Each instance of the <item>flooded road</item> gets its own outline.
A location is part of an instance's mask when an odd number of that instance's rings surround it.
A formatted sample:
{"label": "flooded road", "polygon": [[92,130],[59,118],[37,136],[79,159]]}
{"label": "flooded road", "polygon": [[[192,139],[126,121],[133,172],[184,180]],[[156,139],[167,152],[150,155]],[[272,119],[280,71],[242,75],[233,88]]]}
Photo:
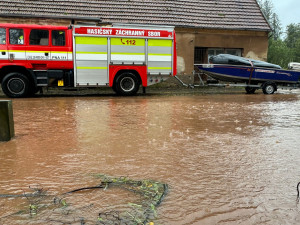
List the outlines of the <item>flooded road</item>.
{"label": "flooded road", "polygon": [[[116,177],[126,176],[132,179],[150,179],[169,184],[169,192],[157,210],[157,217],[153,220],[154,224],[180,225],[205,224],[300,224],[300,207],[296,202],[296,186],[300,179],[300,92],[294,91],[268,95],[259,94],[247,95],[238,93],[230,94],[215,94],[172,96],[141,96],[126,98],[112,96],[84,97],[63,97],[20,99],[13,99],[15,130],[16,136],[12,141],[0,144],[0,194],[21,194],[30,187],[41,187],[54,195],[78,188],[94,185],[99,181],[92,178],[92,174],[106,174]],[[135,200],[133,194],[123,191],[95,191],[72,196],[67,200],[82,207],[94,203],[96,208],[85,210],[82,216],[91,219],[85,224],[95,224],[99,211]],[[27,215],[20,216],[12,214],[21,210],[28,210],[28,198],[0,198],[0,224],[63,224],[57,221],[64,218],[48,219],[56,217],[49,212],[47,219],[39,218],[39,214],[32,218]]]}

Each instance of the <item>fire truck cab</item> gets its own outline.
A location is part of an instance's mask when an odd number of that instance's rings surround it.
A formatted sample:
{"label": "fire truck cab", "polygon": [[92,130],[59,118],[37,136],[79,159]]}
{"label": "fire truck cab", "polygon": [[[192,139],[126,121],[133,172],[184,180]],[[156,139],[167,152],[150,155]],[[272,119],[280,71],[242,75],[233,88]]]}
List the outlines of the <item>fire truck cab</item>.
{"label": "fire truck cab", "polygon": [[56,26],[13,24],[0,24],[0,81],[3,92],[9,97],[24,97],[32,95],[43,87],[97,87],[110,86],[118,95],[133,95],[137,93],[140,85],[144,87],[166,80],[169,76],[176,76],[176,41],[174,27],[166,26],[145,26],[116,24],[105,26],[83,26],[79,25],[65,26]]}

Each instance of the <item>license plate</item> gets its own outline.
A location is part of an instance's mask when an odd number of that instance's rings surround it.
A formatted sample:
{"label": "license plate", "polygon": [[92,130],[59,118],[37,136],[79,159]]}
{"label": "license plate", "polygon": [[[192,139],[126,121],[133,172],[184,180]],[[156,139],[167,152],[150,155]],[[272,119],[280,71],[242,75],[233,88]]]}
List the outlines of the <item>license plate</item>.
{"label": "license plate", "polygon": [[58,86],[64,86],[64,81],[62,80],[58,80]]}

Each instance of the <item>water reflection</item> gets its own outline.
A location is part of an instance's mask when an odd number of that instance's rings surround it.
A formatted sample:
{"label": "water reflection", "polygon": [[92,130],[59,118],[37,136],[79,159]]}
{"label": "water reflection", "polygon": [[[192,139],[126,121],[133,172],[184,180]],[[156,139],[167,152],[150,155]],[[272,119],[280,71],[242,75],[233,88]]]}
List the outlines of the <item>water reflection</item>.
{"label": "water reflection", "polygon": [[[9,143],[0,143],[0,193],[22,193],[22,189],[32,185],[41,185],[53,193],[60,193],[76,188],[96,184],[89,174],[102,173],[117,176],[129,176],[136,179],[150,179],[159,180],[170,185],[170,192],[158,211],[158,224],[257,224],[261,223],[280,224],[296,224],[299,219],[297,208],[295,204],[295,186],[299,180],[300,173],[297,167],[300,162],[298,151],[300,130],[300,95],[287,93],[269,96],[236,94],[179,96],[142,96],[131,98],[105,97],[92,97],[46,98],[14,100],[14,106],[16,138]],[[17,207],[12,199],[0,199],[0,216],[26,207],[26,200],[17,200]],[[101,196],[105,203],[102,207],[113,207],[117,198]],[[86,196],[76,196],[75,202],[87,201]],[[4,221],[12,223],[19,221],[13,217]],[[90,197],[89,202],[99,201],[99,198]],[[97,212],[90,212],[92,217]],[[120,193],[124,198],[129,196]]]}

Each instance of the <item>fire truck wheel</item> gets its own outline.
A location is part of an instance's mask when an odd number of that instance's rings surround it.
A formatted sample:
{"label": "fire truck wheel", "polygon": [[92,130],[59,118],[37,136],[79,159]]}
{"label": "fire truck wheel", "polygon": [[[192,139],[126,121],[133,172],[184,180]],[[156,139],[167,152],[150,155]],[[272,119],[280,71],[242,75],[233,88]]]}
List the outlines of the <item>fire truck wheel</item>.
{"label": "fire truck wheel", "polygon": [[31,97],[33,97],[40,89],[33,84],[30,84],[28,91],[28,94],[27,95]]}
{"label": "fire truck wheel", "polygon": [[28,78],[24,75],[20,73],[16,72],[13,72],[8,74],[3,78],[2,83],[2,89],[5,94],[9,97],[14,98],[19,98],[27,96],[28,92],[29,84]]}
{"label": "fire truck wheel", "polygon": [[115,83],[112,87],[112,88],[115,93],[117,93],[116,87]]}
{"label": "fire truck wheel", "polygon": [[117,77],[116,81],[116,85],[115,87],[117,94],[126,96],[133,95],[137,93],[139,89],[139,81],[135,74],[128,72],[123,73]]}

